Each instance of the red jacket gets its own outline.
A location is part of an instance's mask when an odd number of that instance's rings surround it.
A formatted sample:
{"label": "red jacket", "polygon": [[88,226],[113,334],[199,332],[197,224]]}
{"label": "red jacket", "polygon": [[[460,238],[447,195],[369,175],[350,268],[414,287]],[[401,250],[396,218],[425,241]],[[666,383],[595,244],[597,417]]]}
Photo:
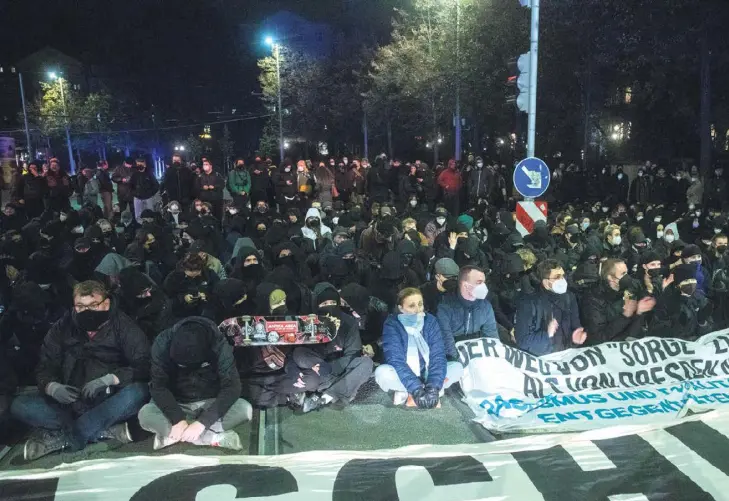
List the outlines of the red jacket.
{"label": "red jacket", "polygon": [[444,191],[450,194],[456,193],[460,190],[462,183],[461,174],[456,170],[449,167],[442,172],[441,173],[438,178],[438,184],[442,187]]}

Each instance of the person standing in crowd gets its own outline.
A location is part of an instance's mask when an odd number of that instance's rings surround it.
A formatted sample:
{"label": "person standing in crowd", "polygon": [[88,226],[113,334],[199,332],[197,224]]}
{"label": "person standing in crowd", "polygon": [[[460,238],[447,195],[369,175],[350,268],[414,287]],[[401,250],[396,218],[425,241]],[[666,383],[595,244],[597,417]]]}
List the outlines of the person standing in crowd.
{"label": "person standing in crowd", "polygon": [[146,160],[140,157],[136,160],[134,172],[131,177],[130,184],[131,189],[134,199],[134,212],[137,223],[142,224],[141,215],[143,211],[148,210],[155,211],[157,204],[161,202],[158,192],[159,188],[159,184],[152,170],[148,168]]}
{"label": "person standing in crowd", "polygon": [[96,175],[99,185],[99,192],[102,204],[104,217],[108,219],[112,217],[112,211],[113,195],[114,191],[111,176],[109,172],[109,163],[105,160],[100,160],[97,164]]}
{"label": "person standing in crowd", "polygon": [[699,174],[698,169],[695,165],[691,167],[689,182],[690,183],[686,192],[686,203],[691,207],[699,206],[703,203],[704,191],[704,187]]}
{"label": "person standing in crowd", "polygon": [[198,199],[211,205],[212,209],[212,214],[220,224],[223,219],[223,204],[225,181],[219,173],[213,171],[213,165],[209,159],[204,159],[202,166],[202,172],[196,180],[196,195]]}
{"label": "person standing in crowd", "polygon": [[629,196],[629,188],[630,182],[627,176],[624,172],[622,164],[617,167],[612,186],[612,192],[614,203],[627,203]]}
{"label": "person standing in crowd", "polygon": [[249,200],[249,194],[251,190],[251,177],[245,165],[244,159],[240,157],[236,159],[235,167],[228,174],[227,183],[227,187],[233,199],[233,205],[238,209],[245,207]]}
{"label": "person standing in crowd", "polygon": [[149,397],[149,344],[144,334],[127,315],[122,312],[101,283],[87,280],[76,285],[73,292],[74,308],[51,327],[41,349],[37,375],[39,394],[18,396],[12,403],[11,412],[15,418],[36,430],[24,447],[24,458],[29,461],[66,448],[74,451],[83,449],[89,442],[111,438],[123,443],[132,441],[126,421],[135,416]]}
{"label": "person standing in crowd", "polygon": [[639,168],[637,175],[637,178],[633,180],[632,184],[630,186],[630,194],[629,199],[630,203],[646,204],[653,200],[652,187],[652,181],[643,168]]}
{"label": "person standing in crowd", "polygon": [[457,338],[480,337],[499,338],[493,307],[486,299],[488,288],[486,284],[486,274],[480,268],[472,266],[460,267],[458,282],[458,291],[454,294],[446,295],[438,307],[437,317],[440,325],[446,351],[447,359],[452,360],[458,359],[458,355],[455,345]]}
{"label": "person standing in crowd", "polygon": [[723,174],[723,168],[720,166],[715,166],[713,176],[710,182],[709,189],[707,196],[707,205],[709,209],[724,210],[729,206],[727,199],[727,184]]}
{"label": "person standing in crowd", "polygon": [[438,183],[443,191],[443,203],[450,214],[460,214],[460,204],[459,197],[462,184],[462,179],[455,160],[451,159],[448,163],[448,167],[438,177]]}
{"label": "person standing in crowd", "polygon": [[556,259],[548,259],[538,264],[536,272],[541,281],[541,288],[534,294],[525,297],[519,301],[515,317],[515,337],[518,348],[538,356],[560,351],[585,344],[587,334],[581,325],[577,301],[573,293],[569,292],[564,270]]}
{"label": "person standing in crowd", "polygon": [[134,195],[132,185],[132,179],[134,172],[134,162],[132,158],[126,157],[122,164],[115,169],[112,175],[112,180],[117,186],[117,198],[121,213],[127,210],[130,210],[134,216],[134,207],[133,203],[134,199]]}
{"label": "person standing in crowd", "polygon": [[168,167],[165,172],[161,183],[163,203],[166,205],[173,201],[178,202],[185,211],[189,210],[193,197],[193,191],[195,180],[194,173],[184,164],[181,156],[178,152],[172,155],[172,163]]}
{"label": "person standing in crowd", "polygon": [[408,407],[417,407],[421,409],[431,409],[439,406],[440,392],[460,381],[464,368],[459,361],[447,361],[445,349],[438,321],[433,315],[425,312],[423,298],[418,289],[405,288],[398,295],[398,314],[389,316],[383,328],[383,349],[386,363],[379,366],[375,372],[375,380],[384,392],[394,391],[393,405],[401,405],[406,403]]}
{"label": "person standing in crowd", "polygon": [[151,377],[150,390],[152,401],[139,410],[139,422],[142,428],[154,434],[154,449],[157,450],[179,442],[220,447],[236,450],[242,449],[240,438],[232,429],[252,418],[252,406],[245,400],[240,398],[241,384],[234,357],[232,348],[212,320],[200,317],[189,317],[179,322],[156,338],[151,351]]}
{"label": "person standing in crowd", "polygon": [[24,208],[28,219],[32,219],[41,215],[44,210],[44,199],[49,189],[46,178],[41,175],[41,167],[39,161],[31,161],[28,165],[28,172],[22,176],[20,187],[18,194],[19,202]]}
{"label": "person standing in crowd", "polygon": [[55,212],[68,212],[70,209],[70,197],[72,193],[71,181],[70,178],[61,167],[57,158],[51,158],[49,171],[46,174],[45,178],[47,183],[46,200],[46,208]]}

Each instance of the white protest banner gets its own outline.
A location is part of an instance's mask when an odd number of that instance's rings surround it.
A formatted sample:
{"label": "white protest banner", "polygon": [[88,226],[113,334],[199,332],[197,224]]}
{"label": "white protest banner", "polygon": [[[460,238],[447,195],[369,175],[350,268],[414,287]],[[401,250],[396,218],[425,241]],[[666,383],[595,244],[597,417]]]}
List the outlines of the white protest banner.
{"label": "white protest banner", "polygon": [[366,452],[320,451],[281,456],[189,456],[179,455],[87,461],[63,465],[48,471],[8,471],[0,473],[0,500],[62,501],[218,501],[238,499],[289,501],[329,500],[334,501],[464,501],[468,500],[541,501],[637,499],[655,501],[689,500],[694,501],[729,500],[729,454],[729,413],[713,412],[688,418],[672,426],[619,426],[576,434],[541,435],[474,445],[440,446],[413,446],[394,450]]}
{"label": "white protest banner", "polygon": [[495,339],[460,340],[457,345],[465,370],[461,384],[467,402],[476,415],[475,420],[491,431],[500,432],[577,431],[616,425],[670,422],[682,417],[690,411],[705,411],[729,405],[729,329],[708,334],[695,342],[673,339],[651,338],[622,342],[610,342],[597,346],[570,350],[541,357],[536,357],[517,349],[504,345]]}

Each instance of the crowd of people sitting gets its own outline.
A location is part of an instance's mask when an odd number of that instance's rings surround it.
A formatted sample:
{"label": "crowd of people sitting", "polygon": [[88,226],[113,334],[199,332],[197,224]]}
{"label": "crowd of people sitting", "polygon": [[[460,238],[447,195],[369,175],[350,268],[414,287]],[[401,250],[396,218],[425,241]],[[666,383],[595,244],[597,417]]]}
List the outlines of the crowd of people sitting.
{"label": "crowd of people sitting", "polygon": [[[370,377],[399,404],[426,410],[438,407],[444,390],[458,383],[463,372],[455,342],[470,337],[492,337],[538,356],[580,346],[650,336],[690,339],[729,325],[726,196],[722,169],[717,169],[709,191],[696,198],[697,173],[667,176],[665,169],[647,162],[631,185],[620,167],[589,174],[574,166],[556,168],[548,221],[537,221],[531,234],[521,235],[515,223],[510,168],[472,157],[432,168],[421,162],[403,163],[380,156],[371,165],[364,159],[330,159],[318,163],[284,160],[280,166],[257,157],[250,167],[240,158],[224,177],[206,157],[200,170],[176,154],[159,182],[143,159],[127,159],[111,172],[106,161],[71,178],[56,161],[32,162],[16,173],[11,199],[0,218],[0,339],[0,420],[13,419],[33,429],[23,448],[27,461],[64,449],[81,450],[89,443],[110,438],[126,444],[137,437],[129,422],[154,435],[155,450],[178,442],[241,449],[240,439],[232,428],[251,418],[253,409],[287,405],[304,412],[349,404]],[[235,347],[217,326],[226,319],[248,315],[277,316],[319,314],[332,319],[338,332],[331,342],[304,346]],[[588,184],[597,178],[605,192],[572,191],[579,179]],[[17,393],[18,386],[38,389]]]}

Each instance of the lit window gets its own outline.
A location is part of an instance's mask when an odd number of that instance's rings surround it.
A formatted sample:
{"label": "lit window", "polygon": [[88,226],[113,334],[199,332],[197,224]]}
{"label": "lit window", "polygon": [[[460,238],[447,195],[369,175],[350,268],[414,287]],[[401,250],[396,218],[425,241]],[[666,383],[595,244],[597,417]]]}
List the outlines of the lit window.
{"label": "lit window", "polygon": [[632,100],[632,88],[630,87],[626,87],[624,95],[624,103],[626,104],[630,104]]}

